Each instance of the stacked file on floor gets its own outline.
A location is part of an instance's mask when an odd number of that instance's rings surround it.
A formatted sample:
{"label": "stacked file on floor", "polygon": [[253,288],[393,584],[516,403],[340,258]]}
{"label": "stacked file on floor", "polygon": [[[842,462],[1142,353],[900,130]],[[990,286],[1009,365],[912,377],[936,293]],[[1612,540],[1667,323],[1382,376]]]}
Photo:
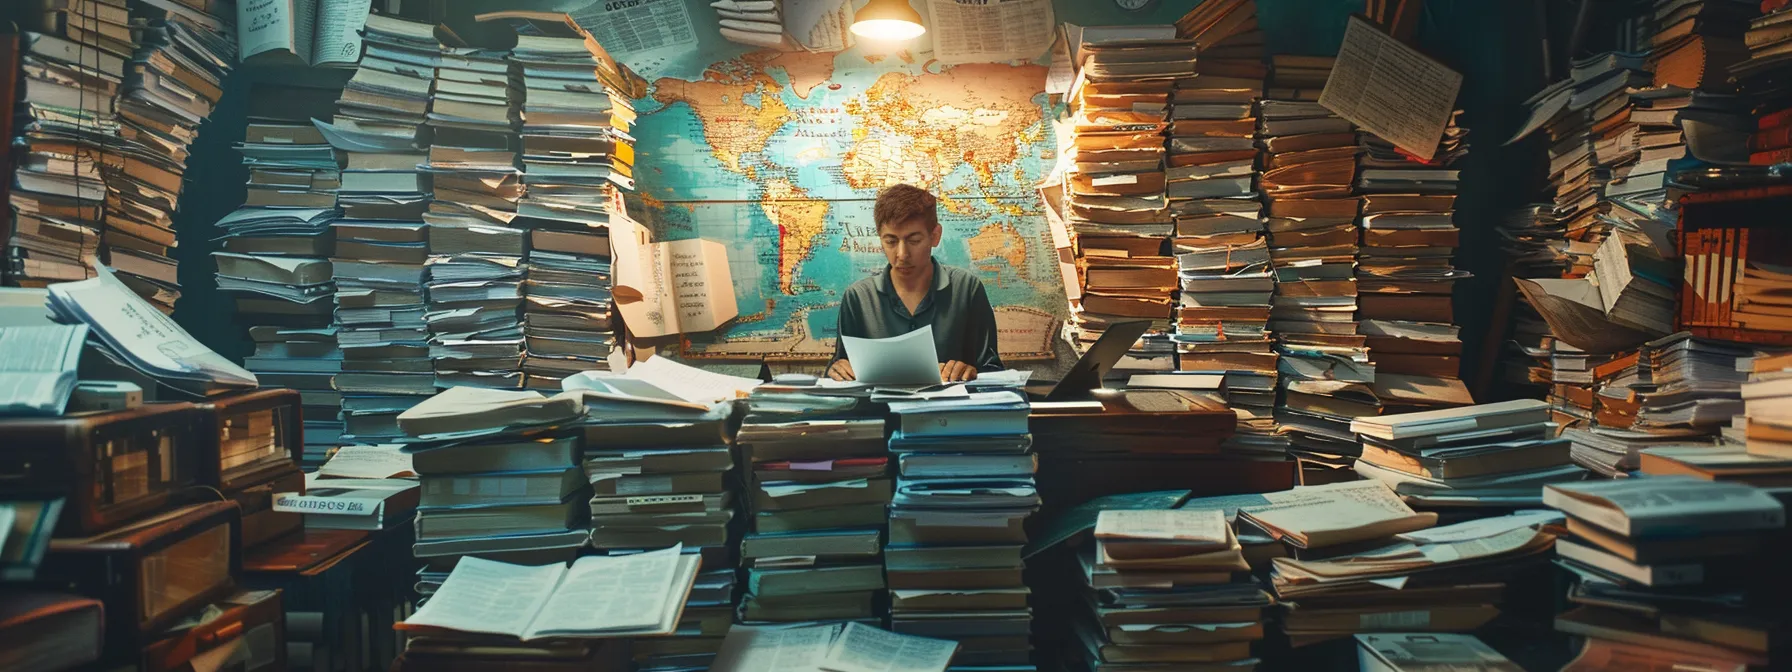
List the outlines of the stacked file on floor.
{"label": "stacked file on floor", "polygon": [[1582,480],[1587,473],[1570,457],[1570,441],[1556,436],[1557,425],[1550,422],[1549,404],[1536,400],[1517,400],[1508,402],[1358,419],[1350,425],[1363,445],[1354,469],[1363,477],[1383,483],[1409,503],[1427,508],[1523,508],[1541,505],[1543,485]]}
{"label": "stacked file on floor", "polygon": [[754,390],[747,401],[748,412],[736,437],[742,463],[749,471],[746,486],[752,517],[741,551],[747,581],[737,617],[740,622],[753,623],[882,619],[874,605],[886,587],[880,544],[891,494],[883,416],[864,396],[831,396],[808,390],[766,386]]}
{"label": "stacked file on floor", "polygon": [[960,645],[956,662],[961,665],[1025,665],[1031,654],[1029,592],[1021,577],[1020,551],[1027,539],[1023,523],[1041,503],[1035,487],[1036,458],[1029,452],[1028,405],[1019,392],[1004,390],[917,401],[892,401],[889,406],[900,426],[890,439],[890,449],[898,463],[898,479],[890,513],[890,538],[884,555],[892,605],[892,628],[898,632],[957,641]]}
{"label": "stacked file on floor", "polygon": [[1142,511],[1103,510],[1099,513],[1094,530],[1095,543],[1080,556],[1087,583],[1090,610],[1074,624],[1084,669],[1095,671],[1177,666],[1249,669],[1256,664],[1251,645],[1265,636],[1264,611],[1273,601],[1251,575],[1243,550],[1224,512],[1215,508]]}
{"label": "stacked file on floor", "polygon": [[336,388],[343,393],[344,442],[375,443],[405,438],[396,423],[397,415],[437,392],[424,317],[428,230],[422,219],[429,206],[429,174],[418,167],[428,162],[428,138],[424,130],[436,68],[443,54],[432,25],[372,14],[366,21],[364,56],[338,101],[338,113],[328,122],[313,120],[328,141],[346,157],[336,201],[344,216],[332,225],[337,241],[331,268],[337,285],[335,321],[343,354],[343,372],[336,377]]}
{"label": "stacked file on floor", "polygon": [[1590,647],[1608,641],[1642,647],[1651,657],[1709,666],[1705,669],[1739,669],[1745,665],[1769,667],[1784,657],[1778,645],[1785,582],[1776,576],[1768,547],[1785,527],[1785,509],[1779,499],[1751,486],[1671,476],[1548,486],[1544,502],[1567,515],[1567,536],[1557,541],[1557,561],[1576,580],[1567,598],[1577,606],[1556,616],[1557,631],[1588,638]]}

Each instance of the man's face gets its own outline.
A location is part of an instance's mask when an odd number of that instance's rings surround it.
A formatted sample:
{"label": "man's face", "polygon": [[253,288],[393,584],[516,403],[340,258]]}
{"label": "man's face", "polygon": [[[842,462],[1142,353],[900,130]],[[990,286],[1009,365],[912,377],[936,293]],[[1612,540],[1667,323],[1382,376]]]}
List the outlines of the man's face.
{"label": "man's face", "polygon": [[931,263],[931,250],[941,241],[942,227],[931,226],[926,220],[917,217],[891,224],[882,225],[878,228],[883,250],[894,274],[900,277],[910,277],[925,272]]}

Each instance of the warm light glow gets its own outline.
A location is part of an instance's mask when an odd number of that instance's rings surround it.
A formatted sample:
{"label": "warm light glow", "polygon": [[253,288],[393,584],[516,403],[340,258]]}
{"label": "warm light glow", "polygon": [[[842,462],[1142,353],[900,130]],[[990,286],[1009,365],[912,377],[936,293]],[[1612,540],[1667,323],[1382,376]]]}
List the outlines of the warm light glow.
{"label": "warm light glow", "polygon": [[913,39],[925,33],[925,28],[920,24],[903,20],[875,19],[855,22],[851,25],[850,29],[854,34],[867,39],[900,41]]}
{"label": "warm light glow", "polygon": [[901,41],[915,39],[926,32],[920,14],[909,4],[909,0],[871,0],[855,13],[855,19],[850,29],[855,35],[873,40]]}

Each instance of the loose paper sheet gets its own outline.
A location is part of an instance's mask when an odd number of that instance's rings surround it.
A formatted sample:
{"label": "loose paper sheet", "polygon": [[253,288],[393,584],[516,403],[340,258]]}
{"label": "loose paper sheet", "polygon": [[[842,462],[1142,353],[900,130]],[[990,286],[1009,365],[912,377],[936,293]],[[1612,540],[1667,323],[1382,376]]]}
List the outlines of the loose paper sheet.
{"label": "loose paper sheet", "polygon": [[849,624],[834,643],[822,668],[834,672],[942,672],[949,664],[958,646],[956,642],[897,634],[855,622]]}
{"label": "loose paper sheet", "polygon": [[984,0],[980,2],[962,2],[958,0],[929,0],[930,24],[936,59],[943,63],[1000,62],[1016,60],[1031,60],[1039,56],[1052,42],[1056,26],[1051,0]]}
{"label": "loose paper sheet", "polygon": [[673,599],[683,600],[685,596],[672,594],[678,571],[682,546],[673,547],[629,556],[611,557],[574,563],[554,593],[543,606],[540,614],[530,626],[524,639],[532,639],[543,634],[559,632],[594,632],[651,628],[658,625]]}
{"label": "loose paper sheet", "polygon": [[325,477],[379,479],[415,475],[412,464],[412,455],[402,451],[402,446],[395,444],[361,446],[357,445],[343,446],[316,472]]}
{"label": "loose paper sheet", "polygon": [[154,377],[169,377],[200,381],[224,387],[255,387],[259,382],[253,374],[206,347],[167,316],[136,295],[105,266],[97,266],[98,276],[83,281],[55,284],[50,287],[52,309],[67,317],[83,321],[110,348],[124,356],[131,365]]}
{"label": "loose paper sheet", "polygon": [[870,385],[907,385],[940,383],[939,366],[931,324],[909,333],[889,338],[875,339],[840,336],[841,340],[858,382]]}
{"label": "loose paper sheet", "polygon": [[237,39],[240,47],[239,58],[245,59],[273,50],[294,50],[299,36],[295,35],[294,11],[301,2],[294,0],[242,0],[237,7]]}
{"label": "loose paper sheet", "polygon": [[709,404],[745,396],[762,382],[758,380],[715,373],[680,363],[664,357],[656,356],[638,361],[626,371],[626,375],[648,382],[680,398],[694,403]]}
{"label": "loose paper sheet", "polygon": [[1215,509],[1172,509],[1168,510],[1133,510],[1103,511],[1098,518],[1095,530],[1096,538],[1152,540],[1210,541],[1216,543],[1226,543],[1228,523],[1223,511]]}
{"label": "loose paper sheet", "polygon": [[1319,99],[1321,105],[1410,153],[1427,160],[1432,158],[1449,120],[1462,82],[1462,75],[1427,57],[1379,30],[1362,18],[1353,16],[1349,22],[1338,57]]}
{"label": "loose paper sheet", "polygon": [[836,625],[784,628],[735,625],[730,629],[710,667],[711,672],[819,672],[819,666],[841,626]]}
{"label": "loose paper sheet", "polygon": [[88,332],[86,324],[0,327],[0,416],[23,415],[59,415],[63,413],[77,380],[77,366]]}
{"label": "loose paper sheet", "polygon": [[312,51],[315,65],[353,65],[358,62],[363,50],[363,43],[360,33],[370,12],[372,0],[316,0],[319,4]]}
{"label": "loose paper sheet", "polygon": [[428,601],[404,622],[408,625],[437,627],[466,632],[522,635],[555,591],[566,568],[560,565],[528,566],[515,565],[467,556],[459,561],[446,581]]}

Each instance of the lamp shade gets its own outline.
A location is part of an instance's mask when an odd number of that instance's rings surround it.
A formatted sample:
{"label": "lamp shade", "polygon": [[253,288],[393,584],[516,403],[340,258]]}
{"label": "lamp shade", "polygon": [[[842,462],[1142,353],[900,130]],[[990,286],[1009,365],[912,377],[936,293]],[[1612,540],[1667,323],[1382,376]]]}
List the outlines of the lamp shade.
{"label": "lamp shade", "polygon": [[915,38],[925,33],[921,16],[909,4],[908,0],[871,0],[868,4],[856,12],[854,22],[849,28],[854,34],[864,38],[880,40],[906,40]]}

